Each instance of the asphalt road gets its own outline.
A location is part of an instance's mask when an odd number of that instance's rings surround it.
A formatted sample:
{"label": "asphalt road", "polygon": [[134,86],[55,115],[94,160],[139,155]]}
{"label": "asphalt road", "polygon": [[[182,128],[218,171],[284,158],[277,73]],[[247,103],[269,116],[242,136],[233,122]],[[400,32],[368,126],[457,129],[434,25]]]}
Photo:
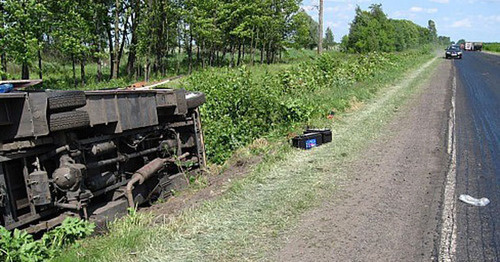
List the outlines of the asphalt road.
{"label": "asphalt road", "polygon": [[449,61],[454,65],[457,82],[456,91],[456,148],[457,152],[456,195],[467,194],[477,198],[486,197],[490,199],[491,203],[485,207],[476,207],[461,202],[457,203],[455,220],[457,233],[456,246],[456,261],[500,261],[500,117],[500,56],[491,55],[479,52],[466,52],[461,60]]}

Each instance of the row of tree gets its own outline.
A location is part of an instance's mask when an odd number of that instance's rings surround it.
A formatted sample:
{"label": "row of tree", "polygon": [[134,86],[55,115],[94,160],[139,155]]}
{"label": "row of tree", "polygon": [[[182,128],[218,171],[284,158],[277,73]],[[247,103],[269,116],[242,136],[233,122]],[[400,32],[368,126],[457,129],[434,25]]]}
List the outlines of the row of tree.
{"label": "row of tree", "polygon": [[446,44],[450,43],[450,37],[438,37],[435,22],[429,19],[427,28],[417,25],[411,21],[405,20],[389,19],[382,9],[380,3],[369,6],[369,10],[363,10],[358,6],[355,12],[356,14],[350,28],[349,34],[342,39],[342,47],[349,52],[354,52],[363,53],[377,51],[387,52],[402,51],[410,48],[414,48],[420,45],[432,43]]}
{"label": "row of tree", "polygon": [[[0,48],[1,70],[6,73],[8,62],[22,66],[22,79],[29,78],[30,71],[38,71],[39,77],[43,78],[43,67],[42,60],[48,57],[56,57],[60,60],[70,61],[73,67],[73,76],[76,81],[76,65],[80,64],[81,72],[81,82],[85,83],[85,65],[89,63],[97,63],[97,81],[103,80],[102,69],[104,65],[111,67],[110,79],[125,75],[132,76],[148,76],[151,72],[165,75],[172,66],[172,58],[181,55],[190,71],[194,65],[209,66],[225,64],[232,66],[240,64],[245,59],[250,62],[271,63],[275,61],[286,47],[313,48],[317,45],[317,23],[303,11],[299,9],[300,0],[87,0],[0,0]],[[124,68],[121,72],[120,65]]]}

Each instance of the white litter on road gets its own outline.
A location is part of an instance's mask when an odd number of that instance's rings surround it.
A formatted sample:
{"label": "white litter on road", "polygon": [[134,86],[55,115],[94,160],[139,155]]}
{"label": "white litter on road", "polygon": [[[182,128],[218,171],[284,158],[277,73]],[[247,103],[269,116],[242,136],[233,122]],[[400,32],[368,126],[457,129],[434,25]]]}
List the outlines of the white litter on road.
{"label": "white litter on road", "polygon": [[464,202],[471,205],[478,206],[482,207],[487,205],[491,202],[490,201],[488,198],[484,198],[484,197],[480,199],[475,198],[469,195],[467,195],[463,194],[459,196],[459,199]]}

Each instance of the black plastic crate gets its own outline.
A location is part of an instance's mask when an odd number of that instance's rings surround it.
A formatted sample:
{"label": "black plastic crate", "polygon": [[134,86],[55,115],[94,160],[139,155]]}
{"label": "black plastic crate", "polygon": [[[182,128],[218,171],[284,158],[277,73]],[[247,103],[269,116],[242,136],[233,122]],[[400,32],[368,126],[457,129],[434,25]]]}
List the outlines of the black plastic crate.
{"label": "black plastic crate", "polygon": [[323,143],[322,140],[322,134],[318,133],[309,133],[311,134],[306,134],[294,137],[292,140],[292,145],[295,147],[303,149],[310,149],[319,146]]}
{"label": "black plastic crate", "polygon": [[308,129],[303,133],[305,134],[318,133],[322,135],[322,142],[323,144],[328,143],[332,141],[332,134],[331,130],[327,129]]}

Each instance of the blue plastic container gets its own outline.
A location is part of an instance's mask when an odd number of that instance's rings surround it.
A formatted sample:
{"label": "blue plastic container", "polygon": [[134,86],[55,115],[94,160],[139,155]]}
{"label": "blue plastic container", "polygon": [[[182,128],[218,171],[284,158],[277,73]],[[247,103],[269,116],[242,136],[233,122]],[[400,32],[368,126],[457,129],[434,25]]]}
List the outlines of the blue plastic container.
{"label": "blue plastic container", "polygon": [[12,91],[13,89],[13,85],[11,84],[1,84],[0,87],[0,93],[8,93]]}

